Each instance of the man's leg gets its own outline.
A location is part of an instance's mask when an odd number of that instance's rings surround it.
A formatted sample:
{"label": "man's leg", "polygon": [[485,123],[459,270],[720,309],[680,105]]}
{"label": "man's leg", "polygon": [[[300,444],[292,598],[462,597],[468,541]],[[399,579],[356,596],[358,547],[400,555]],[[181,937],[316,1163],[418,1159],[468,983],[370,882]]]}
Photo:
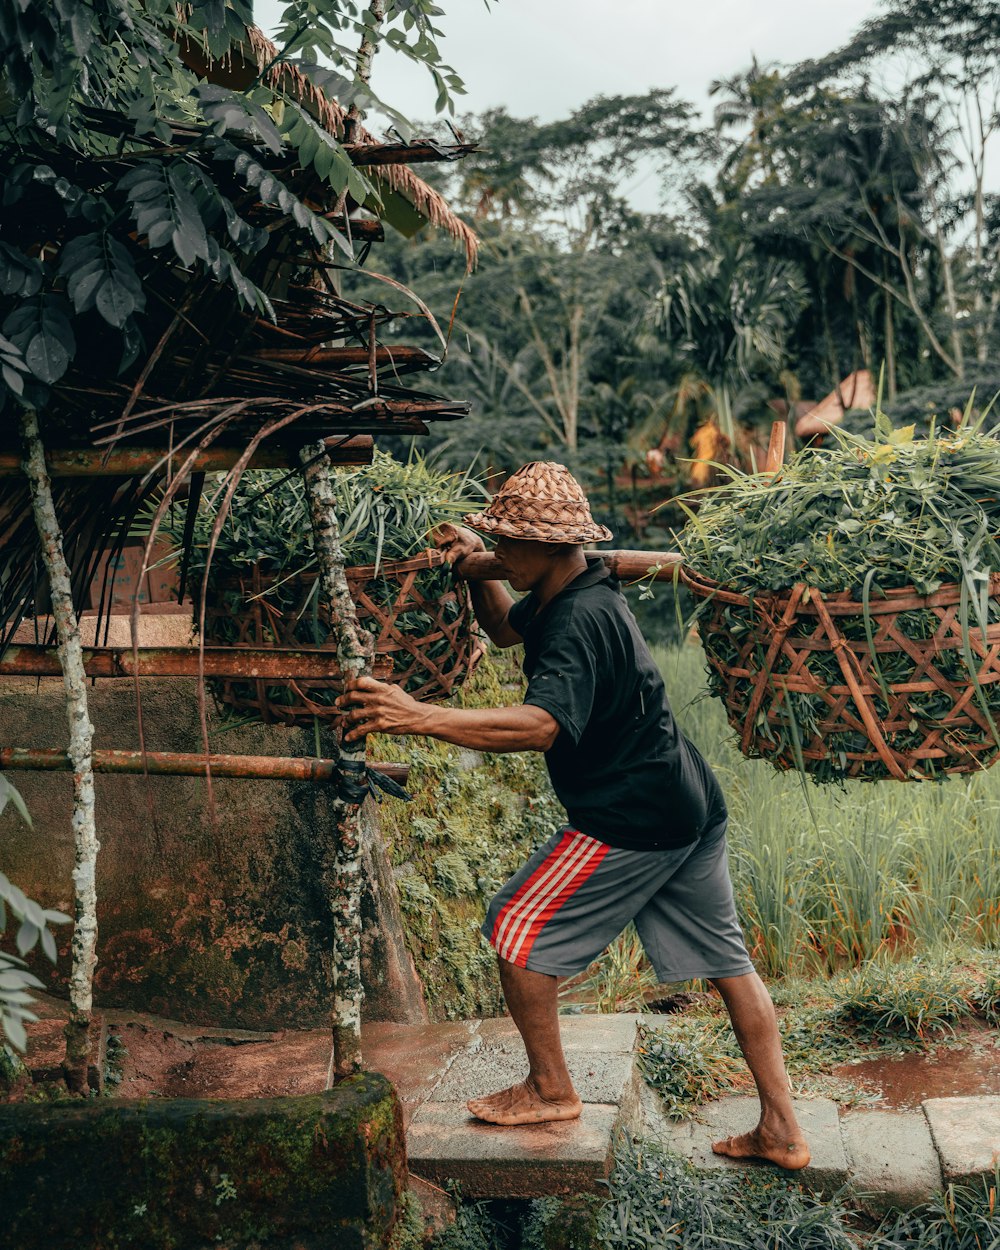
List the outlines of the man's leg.
{"label": "man's leg", "polygon": [[498,961],[502,986],[508,1009],[523,1040],[529,1063],[529,1073],[525,1081],[490,1095],[468,1101],[468,1108],[474,1116],[489,1123],[509,1125],[573,1119],[581,1114],[582,1104],[573,1086],[563,1053],[558,1022],[558,978],[522,968],[500,957]]}
{"label": "man's leg", "polygon": [[739,1045],[756,1083],[761,1109],[759,1125],[749,1133],[728,1138],[713,1144],[713,1152],[735,1158],[766,1158],[789,1170],[806,1166],[810,1160],[810,1153],[794,1113],[773,1004],[766,988],[756,972],[745,975],[713,979],[713,983],[720,992],[730,1016]]}

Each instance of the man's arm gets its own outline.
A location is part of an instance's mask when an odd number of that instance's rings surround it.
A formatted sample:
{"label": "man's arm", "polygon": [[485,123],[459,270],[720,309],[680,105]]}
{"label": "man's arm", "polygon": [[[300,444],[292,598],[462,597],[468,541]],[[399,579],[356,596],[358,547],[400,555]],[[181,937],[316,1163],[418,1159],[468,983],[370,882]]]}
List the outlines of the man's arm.
{"label": "man's arm", "polygon": [[[523,640],[509,623],[508,614],[515,601],[499,581],[476,581],[469,583],[473,609],[476,619],[493,643],[503,649],[518,644]],[[435,541],[453,566],[467,555],[486,550],[482,538],[469,529],[445,523],[435,531]]]}
{"label": "man's arm", "polygon": [[373,732],[423,735],[473,749],[493,752],[546,751],[554,744],[560,728],[555,718],[542,708],[531,705],[480,710],[445,708],[420,703],[400,688],[368,677],[361,677],[337,700],[337,706],[344,709],[345,728],[344,739],[349,742]]}

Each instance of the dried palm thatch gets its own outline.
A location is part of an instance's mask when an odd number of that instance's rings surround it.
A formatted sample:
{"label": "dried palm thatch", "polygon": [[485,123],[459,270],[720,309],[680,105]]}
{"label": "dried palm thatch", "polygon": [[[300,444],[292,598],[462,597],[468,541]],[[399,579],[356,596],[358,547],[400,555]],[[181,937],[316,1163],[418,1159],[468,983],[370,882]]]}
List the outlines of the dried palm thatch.
{"label": "dried palm thatch", "polygon": [[[344,299],[333,280],[340,263],[330,258],[331,231],[321,227],[324,217],[341,218],[345,207],[313,170],[302,170],[283,153],[269,158],[258,146],[249,157],[221,141],[204,148],[204,131],[175,124],[168,138],[147,136],[139,143],[126,130],[124,117],[94,112],[93,127],[107,138],[107,155],[86,154],[63,146],[44,151],[46,177],[27,180],[5,212],[5,235],[23,256],[57,254],[68,288],[87,272],[88,257],[76,268],[73,253],[89,237],[65,210],[67,189],[83,204],[133,214],[145,183],[169,182],[177,150],[200,140],[206,161],[223,156],[212,175],[228,196],[229,233],[243,246],[240,277],[224,285],[218,280],[220,265],[232,280],[234,268],[198,235],[190,246],[215,264],[182,264],[175,250],[146,247],[135,233],[111,262],[124,258],[117,292],[141,288],[124,328],[103,317],[76,317],[70,330],[59,319],[60,297],[35,296],[47,342],[59,345],[60,334],[76,337],[72,361],[50,388],[40,414],[46,447],[111,449],[139,445],[161,449],[164,463],[139,476],[56,484],[56,507],[67,536],[74,586],[82,594],[104,549],[120,547],[139,508],[163,486],[168,462],[181,470],[164,482],[172,498],[180,491],[186,461],[222,438],[248,450],[232,470],[237,476],[264,439],[284,441],[294,464],[297,448],[335,434],[426,433],[427,421],[462,417],[469,407],[416,390],[402,382],[403,374],[441,363],[428,353],[384,348],[377,342],[380,326],[411,314]],[[45,594],[36,557],[26,483],[14,477],[0,481],[0,650],[7,644],[21,617],[43,608]],[[344,112],[326,100],[329,124],[339,124]],[[415,295],[405,291],[434,326],[433,318]],[[173,229],[198,231],[180,216]]]}
{"label": "dried palm thatch", "polygon": [[[265,82],[277,90],[287,93],[314,112],[320,124],[339,139],[345,138],[347,113],[337,102],[318,90],[296,66],[286,61],[276,61],[279,49],[257,27],[250,27],[247,31],[249,51],[258,73],[263,73]],[[450,209],[442,196],[403,164],[390,164],[380,168],[378,176],[390,189],[403,195],[432,224],[445,230],[464,247],[469,268],[474,267],[478,249],[478,238],[473,230]],[[352,138],[359,147],[378,144],[378,140],[364,126],[356,126]]]}

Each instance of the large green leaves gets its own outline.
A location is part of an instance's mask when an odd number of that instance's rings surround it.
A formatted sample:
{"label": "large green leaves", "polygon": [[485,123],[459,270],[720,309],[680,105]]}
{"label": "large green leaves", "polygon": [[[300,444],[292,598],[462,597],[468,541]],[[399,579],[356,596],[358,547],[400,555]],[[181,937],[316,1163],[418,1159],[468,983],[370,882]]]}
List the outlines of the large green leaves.
{"label": "large green leaves", "polygon": [[142,312],[145,306],[145,297],[140,279],[127,248],[107,232],[96,232],[71,239],[62,250],[59,272],[66,277],[66,290],[78,314],[95,308],[110,325],[121,328],[135,312]]}
{"label": "large green leaves", "polygon": [[224,139],[213,146],[216,160],[231,165],[234,175],[248,187],[253,189],[262,203],[290,217],[318,243],[322,245],[332,240],[353,261],[353,254],[349,242],[324,218],[316,214],[250,152],[236,147]]}
{"label": "large green leaves", "polygon": [[3,322],[2,332],[21,354],[30,373],[42,383],[51,384],[57,381],[66,370],[76,350],[76,343],[70,319],[70,305],[59,295],[41,293],[19,305]]}
{"label": "large green leaves", "polygon": [[321,178],[339,195],[346,190],[359,205],[374,197],[377,201],[378,194],[370,181],[355,167],[347,153],[331,134],[318,125],[299,105],[286,101],[283,112],[283,133],[296,150],[302,168],[312,167]]}
{"label": "large green leaves", "polygon": [[127,195],[138,231],[146,236],[150,247],[158,249],[170,244],[183,265],[190,267],[199,259],[208,261],[208,245],[205,225],[192,189],[192,174],[183,161],[169,166],[154,159],[142,163],[121,178],[117,188]]}
{"label": "large green leaves", "polygon": [[[234,91],[219,84],[204,83],[195,88],[194,94],[200,104],[202,113],[216,134],[221,136],[228,130],[247,132],[261,140],[272,153],[279,154],[282,149],[282,137],[272,118],[261,105],[254,100],[253,95]],[[274,100],[272,94],[265,90],[260,94],[268,101]]]}

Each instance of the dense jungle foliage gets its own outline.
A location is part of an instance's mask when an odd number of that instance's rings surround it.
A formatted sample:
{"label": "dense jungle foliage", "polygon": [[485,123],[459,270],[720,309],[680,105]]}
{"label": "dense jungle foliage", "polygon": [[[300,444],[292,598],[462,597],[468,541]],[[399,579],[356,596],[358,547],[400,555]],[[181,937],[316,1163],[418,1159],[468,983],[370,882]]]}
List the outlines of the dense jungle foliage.
{"label": "dense jungle foliage", "polygon": [[[545,123],[504,108],[458,119],[461,133],[482,145],[478,156],[428,174],[475,224],[484,242],[477,271],[469,276],[443,236],[389,239],[378,255],[381,269],[415,287],[445,325],[460,290],[446,371],[450,391],[473,401],[473,416],[435,436],[449,462],[464,467],[477,452],[487,466],[505,471],[534,456],[564,460],[587,478],[605,520],[625,543],[680,519],[668,509],[650,518],[647,509],[705,478],[686,461],[694,457],[747,464],[776,415],[796,414],[835,390],[854,370],[885,371],[884,409],[897,425],[961,411],[974,390],[981,408],[999,391],[1000,202],[989,158],[1000,122],[1000,25],[995,4],[977,0],[887,0],[844,46],[811,63],[790,66],[754,61],[742,72],[711,85],[716,110],[708,129],[668,84],[636,96],[597,96],[563,118]],[[659,182],[661,210],[644,211],[626,193],[640,174]]]}

